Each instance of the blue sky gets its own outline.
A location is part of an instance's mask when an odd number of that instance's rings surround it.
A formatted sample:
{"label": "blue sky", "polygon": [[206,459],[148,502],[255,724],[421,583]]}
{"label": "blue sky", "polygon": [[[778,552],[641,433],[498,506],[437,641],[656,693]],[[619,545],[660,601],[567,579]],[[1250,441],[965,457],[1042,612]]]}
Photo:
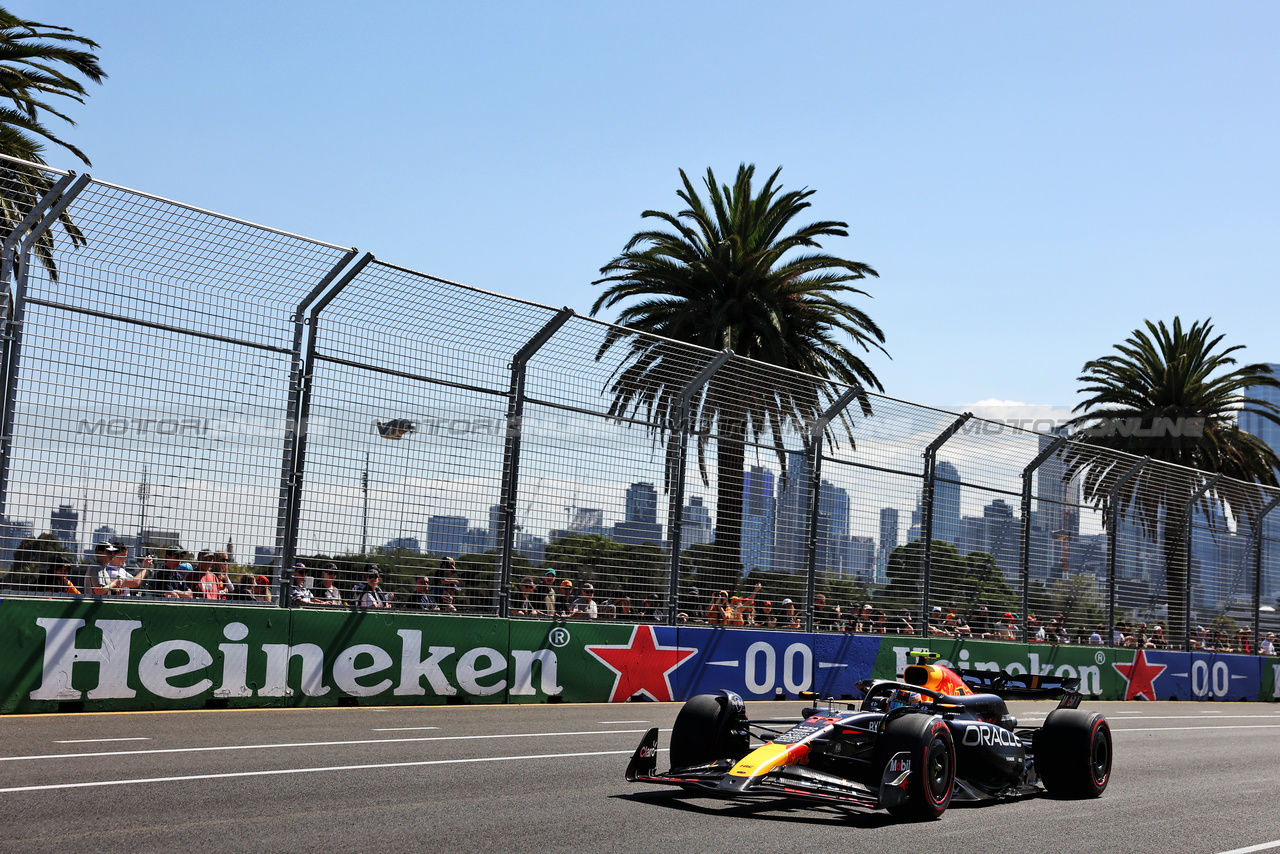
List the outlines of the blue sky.
{"label": "blue sky", "polygon": [[[600,291],[589,283],[637,229],[644,208],[677,209],[678,168],[729,177],[741,161],[765,173],[780,165],[785,186],[815,188],[811,218],[847,220],[851,237],[827,242],[826,250],[873,265],[880,273],[860,303],[885,330],[892,361],[875,353],[868,360],[892,396],[953,409],[996,400],[1052,407],[1074,406],[1082,363],[1105,353],[1145,319],[1208,318],[1253,361],[1280,362],[1277,309],[1280,100],[1279,5],[1263,3],[804,3],[486,4],[283,2],[11,2],[14,14],[69,27],[99,42],[109,80],[71,113],[80,126],[64,133],[92,157],[94,177],[373,253],[383,260],[513,296],[586,312]],[[49,150],[50,164],[79,169],[71,155]]]}

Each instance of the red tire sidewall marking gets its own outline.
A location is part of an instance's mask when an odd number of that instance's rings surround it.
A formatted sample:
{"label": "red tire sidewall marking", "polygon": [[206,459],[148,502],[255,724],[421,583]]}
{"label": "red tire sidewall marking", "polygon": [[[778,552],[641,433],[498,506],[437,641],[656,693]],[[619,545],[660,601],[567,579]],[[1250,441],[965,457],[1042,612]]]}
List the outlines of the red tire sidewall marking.
{"label": "red tire sidewall marking", "polygon": [[[921,779],[927,796],[930,802],[936,806],[941,806],[945,803],[950,792],[950,786],[940,799],[934,797],[927,766],[929,749],[927,747],[924,759],[926,767],[921,769],[922,775]],[[949,763],[949,769],[954,780],[955,763],[954,746],[950,740],[944,738],[943,742],[947,747]],[[932,746],[934,738],[938,736],[940,729],[946,729],[946,725],[941,722],[935,722],[929,730],[930,749]]]}
{"label": "red tire sidewall marking", "polygon": [[[1093,750],[1096,738],[1099,736],[1099,730],[1106,726],[1106,719],[1101,717],[1094,724],[1091,731],[1089,746],[1090,774],[1096,788],[1100,789],[1106,785],[1109,780],[1111,756],[1111,750],[1108,744],[1108,765],[1105,776],[1100,780],[1094,775],[1093,762]],[[1107,726],[1107,731],[1109,735],[1109,726]]]}

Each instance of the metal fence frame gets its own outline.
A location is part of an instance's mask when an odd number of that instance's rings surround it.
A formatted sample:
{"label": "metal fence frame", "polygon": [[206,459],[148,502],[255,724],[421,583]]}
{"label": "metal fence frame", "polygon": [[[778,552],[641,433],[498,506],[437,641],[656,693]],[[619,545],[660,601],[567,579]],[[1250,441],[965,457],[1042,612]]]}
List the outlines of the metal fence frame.
{"label": "metal fence frame", "polygon": [[[1133,508],[1128,489],[1149,490],[1152,473],[1187,489],[1184,506],[1164,509],[1163,536],[1183,539],[1185,589],[1163,592],[1172,618],[1175,593],[1185,618],[1180,646],[1193,646],[1192,534],[1197,508],[1208,502],[1225,507],[1245,489],[1261,497],[1250,524],[1250,624],[1256,649],[1261,627],[1266,519],[1280,503],[1280,492],[1122,454],[1107,457],[1116,474],[1094,503],[1057,497],[1043,472],[1047,462],[1084,446],[1065,438],[917,405],[745,360],[729,351],[719,353],[636,333],[577,314],[482,291],[379,261],[372,255],[271,229],[66,172],[4,160],[0,169],[39,175],[49,189],[37,198],[11,200],[26,216],[7,223],[0,260],[6,307],[0,423],[0,518],[8,537],[15,515],[10,480],[18,449],[28,439],[15,428],[18,413],[40,408],[23,380],[28,348],[51,353],[58,345],[53,331],[29,324],[28,304],[177,336],[194,360],[213,361],[217,352],[198,350],[207,343],[269,351],[283,359],[270,382],[284,389],[282,424],[270,433],[279,474],[275,502],[272,570],[280,604],[287,606],[300,540],[306,507],[323,505],[325,484],[313,480],[307,463],[316,404],[338,405],[360,391],[338,387],[323,371],[342,369],[401,383],[423,395],[435,389],[485,397],[503,408],[500,462],[475,461],[473,470],[496,482],[499,496],[490,509],[494,568],[482,612],[509,617],[523,496],[532,508],[538,495],[521,480],[528,405],[585,419],[616,437],[646,436],[663,449],[662,484],[667,493],[664,580],[652,590],[672,624],[686,604],[697,620],[701,603],[684,589],[686,488],[691,472],[718,466],[713,397],[754,382],[792,414],[764,428],[748,445],[791,458],[792,525],[802,538],[792,574],[803,574],[802,627],[814,631],[819,582],[833,571],[821,563],[823,474],[828,468],[864,485],[891,476],[900,487],[918,480],[922,570],[917,598],[922,632],[936,603],[934,552],[940,484],[959,495],[1016,497],[1017,566],[1001,566],[1020,603],[1021,630],[1030,637],[1036,507],[1056,502],[1080,512],[1099,511],[1106,542],[1106,573],[1091,573],[1105,588],[1107,642],[1112,621],[1124,613],[1117,596],[1123,525]],[[206,253],[210,267],[238,252],[257,253],[258,280],[271,278],[273,240],[311,252],[306,262],[281,260],[280,294],[298,292],[289,312],[270,309],[260,320],[281,335],[281,345],[152,316],[142,310],[78,305],[29,294],[30,278],[41,273],[32,249],[66,217],[93,223],[89,244],[124,245],[161,231],[190,235],[191,251]],[[484,302],[493,331],[492,353],[470,353],[465,338],[443,349],[455,361],[425,370],[379,357],[376,344],[440,329],[426,325],[442,299],[456,318],[466,316],[468,301]],[[671,410],[620,403],[622,393],[598,376],[621,377],[628,359],[599,341],[647,346],[671,363],[658,383],[670,394]],[[216,274],[182,259],[154,275],[183,284],[167,297],[180,315],[184,300],[251,300],[243,295],[218,294]],[[980,429],[965,438],[966,475],[938,475],[953,438],[969,425]],[[79,278],[108,294],[116,263],[104,253]],[[352,301],[388,299],[374,332],[352,319]],[[219,242],[182,218],[227,224],[235,233]],[[56,472],[70,464],[54,450],[25,475]],[[368,539],[369,455],[364,455],[362,554]],[[1062,533],[1062,572],[1071,573],[1068,548],[1084,534],[1066,529],[1037,535]],[[544,389],[565,384],[563,400],[527,393],[532,370]],[[344,462],[340,438],[326,447],[340,465],[357,465],[359,453]],[[890,460],[859,454],[857,442],[875,445]],[[60,400],[77,401],[74,382],[56,388]],[[775,545],[783,497],[772,495]],[[877,496],[859,494],[859,512],[871,513]],[[855,399],[867,407],[860,417],[845,412]],[[581,380],[563,367],[574,365],[597,380]],[[874,573],[868,591],[884,587]],[[72,247],[57,257],[77,259]],[[879,562],[882,539],[872,547]],[[696,436],[697,461],[689,453]]]}

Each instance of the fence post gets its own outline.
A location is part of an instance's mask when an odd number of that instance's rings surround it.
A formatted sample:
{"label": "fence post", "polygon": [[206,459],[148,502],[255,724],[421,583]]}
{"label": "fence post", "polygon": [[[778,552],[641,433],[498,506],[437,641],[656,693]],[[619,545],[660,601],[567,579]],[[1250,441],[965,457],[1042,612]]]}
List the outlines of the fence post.
{"label": "fence post", "polygon": [[332,288],[313,303],[307,323],[311,327],[302,371],[297,423],[294,427],[294,451],[285,524],[280,581],[280,603],[283,608],[289,606],[289,590],[296,551],[301,497],[304,476],[308,421],[313,389],[313,375],[319,328],[319,315],[374,259],[374,255],[367,252],[351,265]]}
{"label": "fence post", "polygon": [[[17,262],[17,248],[22,238],[41,218],[50,203],[57,198],[75,178],[75,173],[71,172],[61,178],[51,186],[50,190],[35,203],[22,221],[4,238],[0,254],[0,287],[4,287],[9,297],[8,286]],[[9,305],[0,306],[0,311],[8,311]]]}
{"label": "fence post", "polygon": [[668,526],[670,534],[669,596],[668,625],[674,625],[679,604],[679,577],[683,506],[687,463],[687,444],[692,396],[707,383],[733,355],[732,350],[722,350],[684,388],[677,399],[676,422],[669,426],[671,430],[680,432],[678,452],[669,480],[671,496],[669,508]]}
{"label": "fence post", "polygon": [[1058,452],[1068,440],[1065,436],[1058,436],[1043,449],[1022,471],[1021,520],[1022,537],[1020,551],[1021,619],[1023,626],[1023,637],[1028,638],[1029,623],[1027,622],[1029,614],[1030,547],[1031,529],[1032,480],[1038,468]]}
{"label": "fence post", "polygon": [[1260,638],[1259,619],[1261,604],[1261,595],[1264,531],[1263,527],[1266,516],[1280,504],[1280,495],[1276,495],[1260,512],[1254,519],[1254,550],[1253,559],[1254,569],[1252,599],[1252,617],[1254,629],[1253,646],[1255,653],[1258,651]]}
{"label": "fence post", "polygon": [[1144,456],[1140,459],[1121,476],[1108,492],[1107,505],[1109,518],[1108,559],[1107,571],[1108,599],[1107,625],[1112,632],[1112,642],[1114,645],[1114,633],[1116,601],[1116,568],[1119,514],[1119,493],[1128,482],[1133,477],[1149,462],[1149,458]]}
{"label": "fence post", "polygon": [[527,363],[532,357],[575,313],[573,309],[564,307],[545,324],[512,358],[500,500],[502,519],[499,549],[498,612],[501,617],[509,616],[509,598],[516,518],[523,415],[525,399],[524,393]]}
{"label": "fence post", "polygon": [[[1192,513],[1195,504],[1222,479],[1223,473],[1216,473],[1207,479],[1193,494],[1184,506],[1178,534],[1182,537],[1185,546],[1184,567],[1184,589],[1181,593],[1184,610],[1184,627],[1183,650],[1190,650],[1191,626],[1191,564],[1193,540],[1192,532],[1193,524]],[[1256,613],[1253,620],[1256,622]]]}
{"label": "fence post", "polygon": [[807,603],[806,631],[815,631],[816,566],[820,513],[821,461],[825,434],[830,422],[854,400],[864,393],[863,387],[855,385],[847,389],[810,426],[810,484],[811,508],[806,545],[806,563],[808,576],[806,589]]}
{"label": "fence post", "polygon": [[53,225],[71,203],[92,179],[86,174],[73,179],[70,174],[54,184],[53,188],[41,198],[14,232],[7,236],[3,245],[3,267],[0,271],[7,276],[1,281],[7,286],[9,275],[16,271],[16,281],[10,296],[12,306],[6,329],[3,372],[3,402],[0,411],[0,519],[9,517],[8,495],[14,414],[26,302],[26,291],[31,260],[30,253],[35,244]]}
{"label": "fence post", "polygon": [[305,315],[307,307],[330,285],[340,272],[358,253],[353,247],[341,259],[317,284],[298,305],[293,315],[294,333],[292,344],[285,431],[278,502],[275,550],[276,558],[282,561],[289,508],[289,499],[294,470],[303,369],[303,339],[307,322]]}
{"label": "fence post", "polygon": [[927,621],[929,617],[934,509],[936,456],[939,449],[966,423],[974,417],[971,412],[966,412],[961,415],[928,445],[924,453],[925,461],[924,480],[922,492],[922,511],[921,534],[923,542],[922,571],[922,606],[920,628],[922,634],[927,633]]}

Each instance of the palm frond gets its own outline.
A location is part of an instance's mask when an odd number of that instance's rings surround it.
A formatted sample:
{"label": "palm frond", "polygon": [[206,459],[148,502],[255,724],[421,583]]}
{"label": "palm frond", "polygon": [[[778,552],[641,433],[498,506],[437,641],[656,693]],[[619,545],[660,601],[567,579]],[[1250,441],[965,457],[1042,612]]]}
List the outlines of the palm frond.
{"label": "palm frond", "polygon": [[[768,442],[786,470],[785,431],[796,430],[808,447],[808,426],[838,395],[831,383],[883,389],[874,372],[841,338],[866,352],[885,352],[883,331],[847,298],[868,294],[851,283],[879,275],[871,266],[821,252],[821,239],[848,236],[847,223],[825,220],[796,227],[795,218],[809,207],[813,190],[782,191],[779,167],[754,191],[755,166],[740,163],[732,183],[720,183],[710,168],[697,185],[683,169],[676,195],[684,206],[675,214],[647,209],[641,217],[660,221],[663,227],[636,232],[620,253],[601,268],[597,284],[607,286],[590,311],[594,315],[606,308],[617,308],[620,327],[609,328],[596,353],[598,361],[621,347],[618,366],[607,380],[611,416],[643,418],[666,451],[668,478],[678,457],[683,426],[673,424],[678,394],[696,370],[688,350],[666,339],[734,353],[752,360],[750,384],[714,376],[693,402],[698,471],[707,482],[709,442],[718,442],[716,549],[734,552],[741,523],[742,442]],[[863,392],[858,403],[865,416],[872,413],[870,398]]]}

